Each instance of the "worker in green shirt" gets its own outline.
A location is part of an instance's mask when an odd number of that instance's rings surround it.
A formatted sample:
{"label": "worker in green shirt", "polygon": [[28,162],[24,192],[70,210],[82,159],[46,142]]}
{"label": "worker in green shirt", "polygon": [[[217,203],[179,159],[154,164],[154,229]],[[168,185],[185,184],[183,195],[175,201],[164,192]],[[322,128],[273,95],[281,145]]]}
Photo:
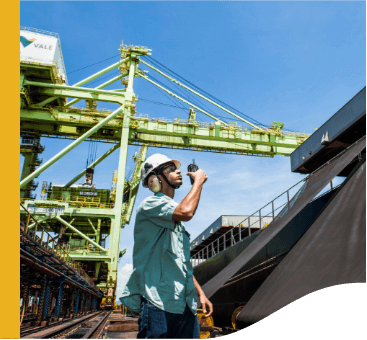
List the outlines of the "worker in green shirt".
{"label": "worker in green shirt", "polygon": [[188,174],[194,181],[192,188],[183,201],[178,205],[173,199],[175,192],[182,184],[182,179],[179,161],[169,159],[166,155],[154,154],[145,161],[141,170],[142,185],[154,192],[154,196],[147,197],[137,209],[134,233],[133,271],[124,289],[120,299],[123,305],[134,311],[139,312],[139,329],[138,338],[200,338],[200,329],[196,314],[198,296],[204,312],[209,317],[213,311],[212,305],[193,276],[193,270],[190,260],[190,239],[183,222],[191,220],[197,208],[203,184],[208,179],[203,169]]}

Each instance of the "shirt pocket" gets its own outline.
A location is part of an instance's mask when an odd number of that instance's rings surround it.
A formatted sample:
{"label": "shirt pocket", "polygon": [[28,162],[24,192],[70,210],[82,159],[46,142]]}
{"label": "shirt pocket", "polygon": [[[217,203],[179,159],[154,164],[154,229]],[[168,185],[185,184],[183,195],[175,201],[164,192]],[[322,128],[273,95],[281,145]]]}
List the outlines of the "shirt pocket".
{"label": "shirt pocket", "polygon": [[167,251],[171,257],[176,258],[180,257],[180,255],[182,251],[183,242],[182,241],[182,234],[179,230],[178,232],[178,227],[176,226],[174,231],[166,231],[164,237],[165,237],[164,242],[164,251]]}

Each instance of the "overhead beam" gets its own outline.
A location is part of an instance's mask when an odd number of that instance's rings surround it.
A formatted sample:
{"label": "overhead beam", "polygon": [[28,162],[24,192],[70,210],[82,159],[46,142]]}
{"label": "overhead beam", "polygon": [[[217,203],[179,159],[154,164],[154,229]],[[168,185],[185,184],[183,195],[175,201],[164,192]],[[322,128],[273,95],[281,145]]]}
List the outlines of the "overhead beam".
{"label": "overhead beam", "polygon": [[[111,79],[100,85],[94,88],[97,89],[102,89],[108,86],[113,83],[122,78],[128,74],[127,72],[124,73],[119,75]],[[82,99],[74,99],[63,105],[66,107],[70,107],[70,106],[75,104],[81,100]]]}
{"label": "overhead beam", "polygon": [[[91,96],[85,97],[81,96],[81,99],[85,98],[88,99],[96,99],[102,101],[111,101],[122,104],[125,99],[125,93],[114,92],[103,90],[93,89],[81,87],[75,87],[63,85],[51,84],[31,81],[24,80],[24,85],[30,85],[40,87],[44,87],[50,89],[60,90],[59,92],[55,91],[53,95],[66,97],[67,96],[74,97],[69,94],[68,90],[72,93],[85,92]],[[105,95],[110,100],[102,100],[96,97],[96,95]],[[40,93],[48,93],[45,91],[40,91]],[[75,96],[78,97],[78,95]]]}

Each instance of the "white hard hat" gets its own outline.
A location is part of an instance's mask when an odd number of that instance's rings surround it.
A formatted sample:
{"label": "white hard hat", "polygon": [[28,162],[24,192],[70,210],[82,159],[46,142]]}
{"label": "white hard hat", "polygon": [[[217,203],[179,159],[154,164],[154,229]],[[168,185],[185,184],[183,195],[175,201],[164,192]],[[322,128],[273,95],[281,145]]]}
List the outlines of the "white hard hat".
{"label": "white hard hat", "polygon": [[148,188],[147,179],[151,173],[155,170],[157,170],[157,168],[166,164],[173,163],[176,167],[177,169],[180,168],[181,164],[180,162],[176,160],[172,160],[168,157],[164,155],[160,154],[155,154],[146,159],[141,168],[141,175],[142,183],[143,187]]}

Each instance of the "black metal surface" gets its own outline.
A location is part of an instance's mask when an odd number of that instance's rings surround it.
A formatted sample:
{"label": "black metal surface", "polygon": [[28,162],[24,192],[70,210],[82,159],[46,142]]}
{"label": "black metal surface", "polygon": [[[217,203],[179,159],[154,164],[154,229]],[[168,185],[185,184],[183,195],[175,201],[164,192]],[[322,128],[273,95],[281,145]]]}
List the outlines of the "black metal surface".
{"label": "black metal surface", "polygon": [[[289,250],[294,245],[307,229],[331,197],[334,192],[329,192],[310,203],[298,214],[263,248],[245,265],[235,274],[237,275],[247,271],[257,265]],[[223,269],[231,262],[260,234],[262,230],[260,230],[233,246],[221,252],[214,257],[209,259],[203,263],[194,267],[194,275],[199,284],[203,285]],[[248,301],[242,297],[241,301]]]}
{"label": "black metal surface", "polygon": [[[356,95],[336,113],[291,154],[291,171],[306,174],[310,173],[318,168],[337,154],[348,147],[361,138],[366,135],[366,88],[364,88]],[[321,139],[328,131],[329,140],[329,144],[321,145]],[[351,169],[350,168],[340,175],[347,176]]]}
{"label": "black metal surface", "polygon": [[314,197],[338,174],[359,154],[365,149],[365,137],[353,145],[347,150],[310,176],[304,189],[287,212],[283,211],[274,220],[268,227],[264,229],[258,237],[238,256],[227,266],[206,283],[202,288],[208,298],[212,297],[224,284],[244,266],[252,260],[256,254],[268,244]]}
{"label": "black metal surface", "polygon": [[324,210],[306,233],[278,266],[254,295],[237,317],[236,323],[239,328],[244,328],[262,319],[292,302],[308,294],[327,287],[340,284],[360,282],[366,282],[366,166],[365,161],[361,161],[354,173],[348,178]]}

